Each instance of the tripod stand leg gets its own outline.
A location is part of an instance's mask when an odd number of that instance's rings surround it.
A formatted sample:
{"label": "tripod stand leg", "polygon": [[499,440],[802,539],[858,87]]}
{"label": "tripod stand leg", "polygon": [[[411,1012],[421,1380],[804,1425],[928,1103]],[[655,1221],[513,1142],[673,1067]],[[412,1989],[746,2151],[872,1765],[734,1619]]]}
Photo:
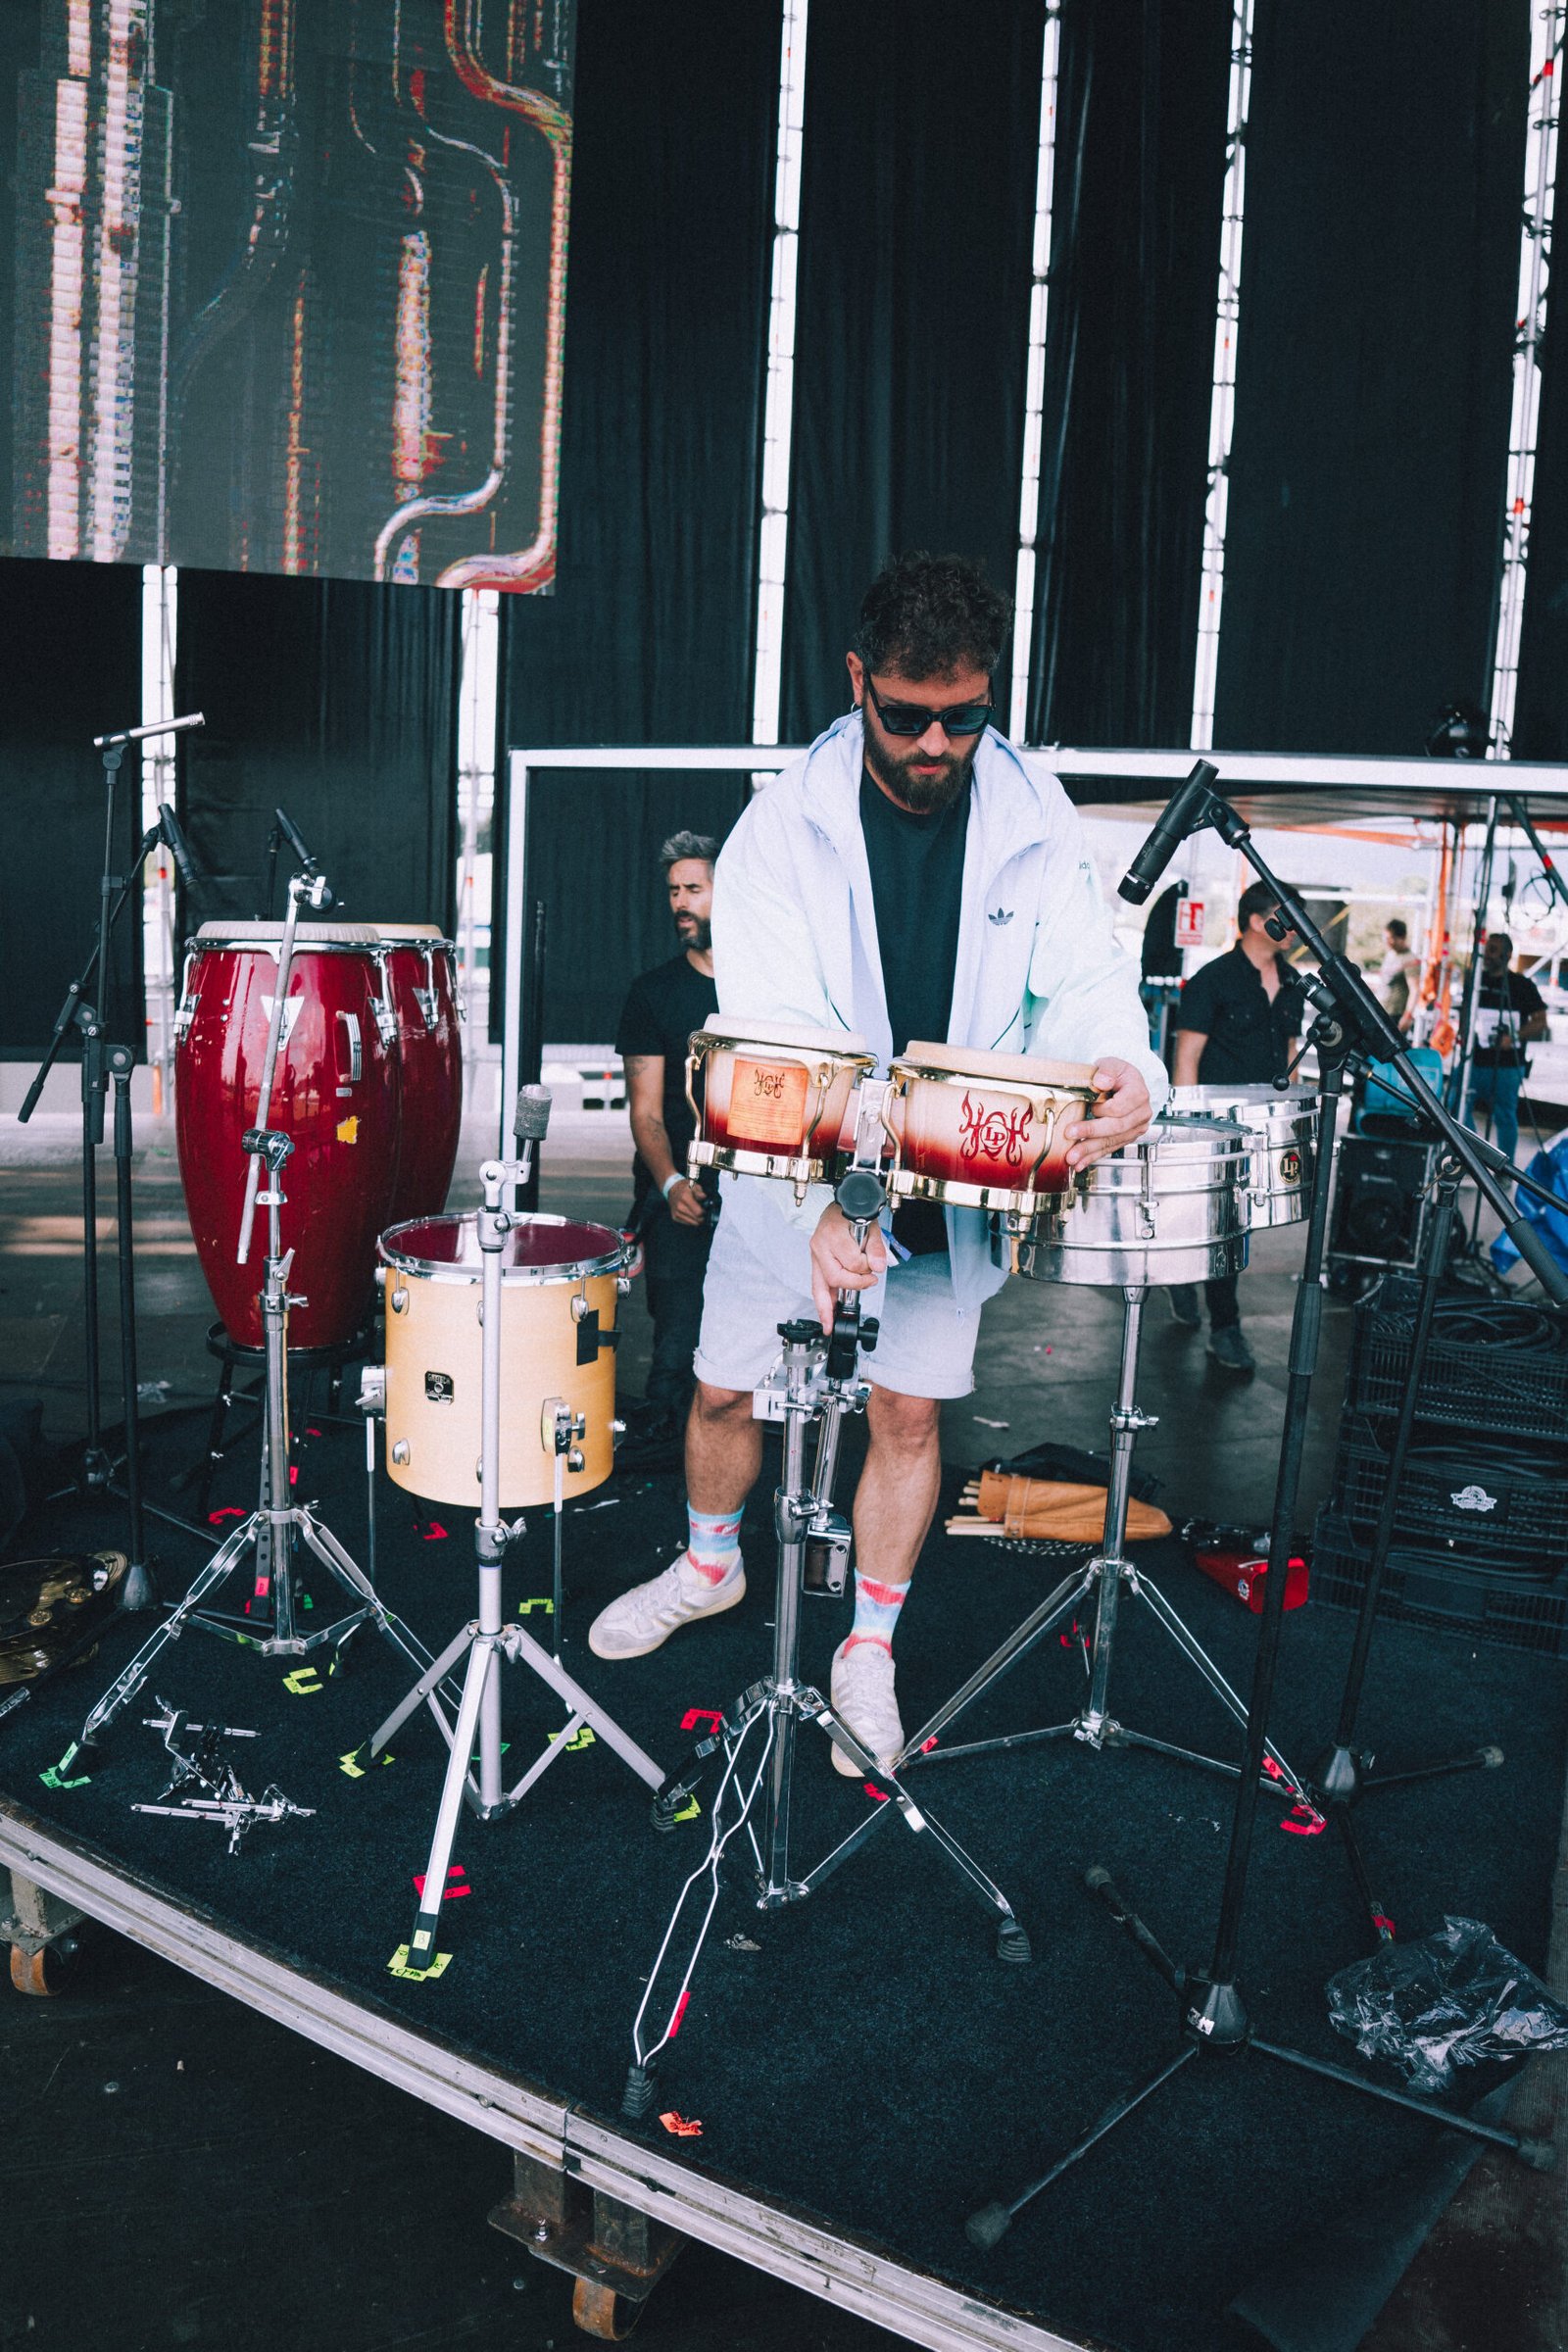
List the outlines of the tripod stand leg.
{"label": "tripod stand leg", "polygon": [[1004,1742],[972,1742],[956,1748],[927,1750],[943,1730],[1050,1633],[1065,1614],[1094,1590],[1100,1564],[1093,1560],[1063,1580],[909,1740],[896,1762],[900,1769],[919,1758],[934,1762],[1043,1735],[1021,1734]]}
{"label": "tripod stand leg", "polygon": [[450,1863],[468,1772],[468,1766],[486,1688],[498,1664],[493,1639],[479,1634],[472,1642],[416,1923],[407,1947],[407,1969],[427,1974],[436,1957],[435,1946]]}
{"label": "tripod stand leg", "polygon": [[[912,1800],[898,1775],[887,1768],[811,1693],[807,1693],[802,1712],[830,1733],[835,1742],[854,1758],[864,1774],[886,1783],[888,1802],[878,1806],[874,1820],[896,1806],[906,1827],[915,1834],[929,1834],[934,1847],[944,1856],[982,1907],[997,1919],[997,1956],[1009,1962],[1022,1963],[1033,1957],[1028,1937],[1004,1893],[936,1819]],[[797,1898],[810,1894],[870,1834],[871,1823],[863,1823],[792,1889]]]}
{"label": "tripod stand leg", "polygon": [[224,1580],[255,1536],[254,1518],[233,1531],[202,1570],[178,1606],[157,1627],[90,1711],[78,1738],[44,1778],[52,1786],[67,1782],[83,1749],[90,1747],[140,1689],[160,1653],[182,1634],[186,1621],[204,1597]]}
{"label": "tripod stand leg", "polygon": [[1395,1936],[1394,1926],[1374,1892],[1348,1808],[1337,1807],[1334,1814],[1357,1889],[1375,1935],[1380,1942],[1392,1942]]}
{"label": "tripod stand leg", "polygon": [[1090,2129],[1050,2169],[1007,2201],[996,2200],[971,2214],[965,2224],[965,2235],[982,2252],[994,2248],[1018,2213],[1087,2153],[1198,2054],[1195,2043],[1184,2043],[1175,2056],[1133,2091],[1111,2102]]}
{"label": "tripod stand leg", "polygon": [[343,1762],[362,1771],[377,1759],[386,1745],[422,1704],[428,1702],[446,1744],[453,1745],[454,1732],[436,1696],[437,1689],[478,1634],[477,1622],[471,1622],[455,1637],[373,1734]]}
{"label": "tripod stand leg", "polygon": [[1417,2115],[1446,2130],[1453,2130],[1507,2150],[1535,2171],[1554,2170],[1555,2154],[1552,2142],[1536,2139],[1486,2123],[1424,2098],[1370,2080],[1363,2074],[1253,2036],[1249,2045],[1262,2054],[1324,2079],[1333,2081]]}
{"label": "tripod stand leg", "polygon": [[[1140,1573],[1137,1589],[1162,1627],[1243,1729],[1248,1725],[1248,1706],[1200,1645],[1179,1615],[1152,1581]],[[1272,1740],[1265,1739],[1263,1751],[1283,1777],[1284,1784],[1296,1800],[1306,1801],[1302,1785]],[[1235,1768],[1216,1763],[1216,1768],[1229,1772]]]}
{"label": "tripod stand leg", "polygon": [[599,1739],[649,1787],[657,1791],[664,1785],[665,1774],[576,1681],[521,1625],[512,1624],[499,1638],[507,1655],[522,1659],[557,1694],[569,1711],[590,1726]]}
{"label": "tripod stand leg", "polygon": [[346,1642],[362,1623],[368,1621],[413,1663],[422,1669],[429,1661],[429,1651],[382,1602],[374,1587],[331,1531],[314,1519],[308,1507],[302,1506],[297,1514],[300,1531],[308,1546],[348,1589],[364,1598],[366,1606],[344,1622],[348,1628],[341,1641]]}

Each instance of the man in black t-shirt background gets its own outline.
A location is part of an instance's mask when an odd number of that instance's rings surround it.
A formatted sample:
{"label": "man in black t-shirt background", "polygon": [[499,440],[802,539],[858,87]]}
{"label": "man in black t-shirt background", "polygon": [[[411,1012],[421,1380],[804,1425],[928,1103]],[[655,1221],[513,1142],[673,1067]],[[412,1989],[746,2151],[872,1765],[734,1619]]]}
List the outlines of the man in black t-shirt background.
{"label": "man in black t-shirt background", "polygon": [[[1228,954],[1213,959],[1185,984],[1176,1013],[1173,1081],[1175,1087],[1266,1084],[1284,1072],[1293,1054],[1301,1012],[1301,992],[1291,978],[1282,949],[1265,927],[1277,905],[1270,886],[1257,882],[1244,891],[1237,906],[1238,940]],[[1208,1354],[1227,1372],[1244,1378],[1255,1371],[1255,1361],[1241,1327],[1237,1275],[1209,1280],[1204,1287],[1210,1324]],[[1197,1285],[1172,1286],[1169,1295],[1173,1318],[1186,1329],[1200,1327]]]}
{"label": "man in black t-shirt background", "polygon": [[1509,935],[1497,930],[1485,938],[1478,995],[1480,1012],[1466,1113],[1469,1124],[1476,1125],[1478,1108],[1490,1112],[1495,1145],[1511,1159],[1516,1158],[1519,1133],[1517,1104],[1525,1067],[1523,1045],[1546,1037],[1546,1004],[1533,981],[1509,968],[1514,946]]}
{"label": "man in black t-shirt background", "polygon": [[639,1449],[679,1440],[695,1383],[692,1362],[701,1322],[704,1282],[718,1200],[686,1175],[686,1152],[695,1129],[685,1091],[687,1040],[718,1010],[711,949],[710,916],[716,841],[686,830],[671,836],[659,852],[680,952],[632,982],[618,1025],[614,1046],[623,1058],[631,1128],[636,1151],[631,1223],[644,1247],[647,1304],[654,1323],[653,1354],[646,1387],[646,1409],[632,1435]]}

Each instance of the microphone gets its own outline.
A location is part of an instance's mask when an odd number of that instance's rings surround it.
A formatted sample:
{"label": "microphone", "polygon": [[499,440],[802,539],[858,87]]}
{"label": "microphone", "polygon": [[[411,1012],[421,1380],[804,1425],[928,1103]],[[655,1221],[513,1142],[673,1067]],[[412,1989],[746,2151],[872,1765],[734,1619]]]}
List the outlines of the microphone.
{"label": "microphone", "polygon": [[167,734],[200,727],[205,724],[204,713],[198,711],[181,717],[168,719],[119,732],[101,735],[92,739],[94,748],[112,748]]}
{"label": "microphone", "polygon": [[205,885],[205,878],[197,864],[172,808],[168,803],[160,803],[159,808],[159,836],[172,853],[186,892],[199,893]]}
{"label": "microphone", "polygon": [[553,1099],[550,1090],[540,1084],[524,1085],[517,1095],[514,1115],[514,1135],[519,1143],[537,1143],[545,1138],[550,1118]]}
{"label": "microphone", "polygon": [[1167,867],[1179,845],[1203,822],[1202,808],[1217,778],[1217,768],[1201,758],[1167,803],[1118,887],[1120,897],[1134,905],[1144,904]]}
{"label": "microphone", "polygon": [[318,863],[308,847],[298,829],[282,808],[278,806],[273,809],[276,824],[304,868],[313,875],[317,872]]}

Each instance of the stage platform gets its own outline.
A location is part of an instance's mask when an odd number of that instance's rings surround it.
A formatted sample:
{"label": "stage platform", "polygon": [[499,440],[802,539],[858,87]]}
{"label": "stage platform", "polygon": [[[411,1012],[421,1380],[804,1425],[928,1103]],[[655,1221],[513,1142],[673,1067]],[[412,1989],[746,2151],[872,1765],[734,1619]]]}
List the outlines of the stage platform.
{"label": "stage platform", "polygon": [[[679,2036],[661,2065],[659,2109],[703,2127],[690,2137],[620,2116],[633,2015],[681,1880],[700,1858],[699,1823],[657,1836],[644,1790],[599,1741],[563,1755],[510,1819],[462,1823],[456,1855],[471,1891],[446,1906],[441,1976],[410,1984],[387,1970],[410,1932],[445,1757],[428,1717],[406,1728],[391,1765],[355,1780],[340,1768],[411,1679],[403,1657],[365,1632],[334,1680],[191,1631],[167,1652],[80,1787],[41,1782],[137,1639],[124,1623],[93,1660],[0,1719],[0,1864],[514,2153],[522,2161],[514,2221],[549,2260],[581,2246],[591,2195],[722,2249],[923,2345],[1206,2352],[1262,2341],[1230,2308],[1266,2299],[1353,2216],[1427,2179],[1443,2142],[1424,2122],[1259,2059],[1191,2067],[981,2254],[964,2237],[966,2214],[1041,2170],[1108,2101],[1177,2048],[1176,2004],[1082,1888],[1085,1868],[1102,1862],[1179,1956],[1205,1962],[1223,1863],[1230,1784],[1155,1754],[1058,1743],[919,1769],[921,1796],[1010,1895],[1035,1943],[1032,1966],[1002,1966],[986,1920],[923,1839],[892,1818],[808,1904],[763,1918],[733,1863]],[[1404,1936],[1454,1911],[1482,1918],[1526,1961],[1545,1966],[1568,1730],[1568,1681],[1557,1663],[1392,1625],[1380,1633],[1364,1733],[1385,1763],[1497,1740],[1506,1765],[1381,1799],[1362,1829],[1379,1888]],[[619,1477],[569,1514],[564,1661],[662,1765],[679,1758],[689,1715],[725,1707],[768,1665],[772,1550],[754,1512],[746,1603],[642,1661],[594,1661],[583,1637],[605,1598],[666,1560],[683,1528],[676,1479]],[[1259,2033],[1334,2061],[1352,2056],[1328,2027],[1322,1985],[1366,1940],[1339,1843],[1284,1832],[1278,1803],[1261,1820],[1242,1958]],[[1034,1606],[1060,1564],[944,1538],[938,1522],[900,1631],[900,1680],[906,1720],[925,1715]],[[234,1856],[216,1828],[133,1813],[165,1786],[153,1693],[197,1717],[256,1729],[241,1760],[247,1787],[273,1782],[312,1817],[257,1827]],[[438,1647],[473,1609],[470,1521],[381,1489],[381,1591],[426,1642]],[[1121,1720],[1161,1738],[1236,1754],[1228,1721],[1147,1611],[1128,1603],[1111,1705]],[[1287,1618],[1276,1737],[1301,1769],[1325,1739],[1349,1645],[1350,1619],[1310,1605]],[[1071,1640],[1036,1651],[973,1714],[974,1735],[1061,1721],[1079,1701],[1085,1668]],[[1161,1544],[1144,1561],[1233,1681],[1245,1687],[1257,1622]],[[876,1801],[830,1771],[825,1739],[805,1734],[796,1776],[796,1853],[807,1868]],[[363,1549],[362,1450],[352,1431],[306,1439],[300,1484],[352,1550]],[[543,1634],[550,1576],[546,1515],[536,1513],[507,1571],[508,1608]],[[518,1771],[563,1716],[532,1676],[509,1673],[505,1724]],[[153,1491],[200,1434],[196,1416],[168,1415],[148,1433]],[[802,1672],[824,1679],[845,1607],[807,1604]],[[166,1595],[195,1573],[203,1545],[171,1531],[162,1540]],[[92,1513],[53,1512],[51,1542],[103,1540]],[[248,1462],[213,1499],[219,1512],[244,1507]],[[579,2201],[527,2221],[553,2177]]]}

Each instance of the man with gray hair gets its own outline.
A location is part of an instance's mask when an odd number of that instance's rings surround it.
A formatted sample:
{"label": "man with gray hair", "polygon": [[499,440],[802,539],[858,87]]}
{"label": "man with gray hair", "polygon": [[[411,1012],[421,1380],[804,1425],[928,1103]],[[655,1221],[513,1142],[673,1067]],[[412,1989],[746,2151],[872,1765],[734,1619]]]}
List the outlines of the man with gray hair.
{"label": "man with gray hair", "polygon": [[678,1442],[694,1387],[693,1359],[701,1322],[703,1290],[718,1198],[687,1178],[684,1161],[695,1129],[685,1092],[687,1037],[717,1012],[710,918],[717,842],[684,829],[668,838],[659,852],[680,952],[632,982],[614,1041],[623,1059],[635,1156],[632,1222],[645,1250],[647,1302],[654,1325],[653,1355],[645,1393],[647,1408],[633,1434],[638,1450]]}

